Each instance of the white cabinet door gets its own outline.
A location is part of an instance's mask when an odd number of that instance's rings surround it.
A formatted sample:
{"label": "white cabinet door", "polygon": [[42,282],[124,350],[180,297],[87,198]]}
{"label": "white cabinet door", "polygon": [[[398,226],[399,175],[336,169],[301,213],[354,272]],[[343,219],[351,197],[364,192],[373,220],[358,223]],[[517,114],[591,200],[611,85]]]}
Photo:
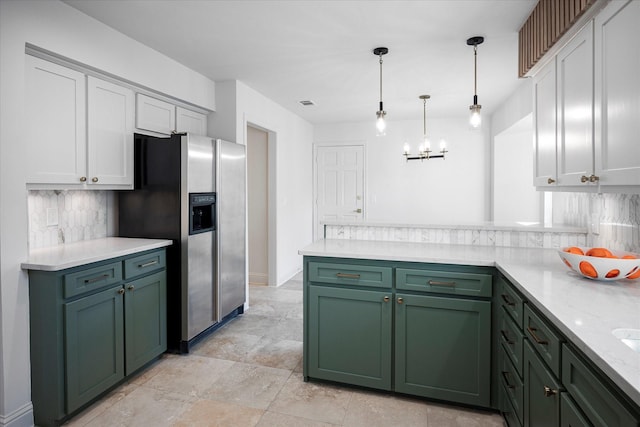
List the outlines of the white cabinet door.
{"label": "white cabinet door", "polygon": [[539,187],[545,187],[554,186],[557,178],[556,171],[556,64],[555,59],[548,64],[535,76],[533,84],[534,114],[534,186]]}
{"label": "white cabinet door", "polygon": [[81,178],[86,176],[86,160],[85,75],[81,73],[26,54],[26,87],[25,114],[29,119],[29,123],[25,130],[27,154],[27,184],[81,184]]}
{"label": "white cabinet door", "polygon": [[132,90],[92,77],[88,77],[87,85],[88,97],[88,141],[87,145],[88,185],[102,186],[106,185],[133,188],[133,131],[134,109],[134,95]]}
{"label": "white cabinet door", "polygon": [[594,171],[593,134],[593,25],[590,21],[556,56],[557,76],[557,153],[558,186],[594,185],[588,180]]}
{"label": "white cabinet door", "polygon": [[136,128],[168,135],[176,130],[175,122],[176,116],[176,107],[168,102],[163,101],[138,93],[136,96]]}
{"label": "white cabinet door", "polygon": [[203,114],[180,107],[176,107],[176,132],[186,132],[206,136],[207,132],[207,116]]}
{"label": "white cabinet door", "polygon": [[640,50],[636,43],[640,38],[640,1],[613,1],[606,6],[595,19],[595,126],[595,159],[596,175],[599,176],[601,185],[640,185],[640,78],[638,72],[640,68]]}

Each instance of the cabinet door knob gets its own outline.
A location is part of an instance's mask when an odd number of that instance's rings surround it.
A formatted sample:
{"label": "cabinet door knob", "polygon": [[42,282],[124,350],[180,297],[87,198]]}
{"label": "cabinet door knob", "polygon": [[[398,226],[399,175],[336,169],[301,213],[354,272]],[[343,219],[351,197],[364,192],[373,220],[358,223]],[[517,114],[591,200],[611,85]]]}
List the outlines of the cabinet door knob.
{"label": "cabinet door knob", "polygon": [[79,178],[80,182],[86,182],[87,178],[84,176],[83,176]]}
{"label": "cabinet door knob", "polygon": [[94,183],[98,182],[98,177],[93,177],[92,180],[93,184]]}
{"label": "cabinet door knob", "polygon": [[389,302],[390,300],[389,296],[384,296],[383,300],[385,301],[383,302]]}
{"label": "cabinet door knob", "polygon": [[556,182],[555,179],[551,178],[548,178],[547,182],[548,184],[552,184]]}
{"label": "cabinet door knob", "polygon": [[593,175],[594,174],[590,175],[589,180],[589,181],[593,183],[594,182],[598,182],[599,180],[599,176]]}
{"label": "cabinet door knob", "polygon": [[404,301],[402,297],[398,297],[397,301],[399,305],[400,304],[403,304]]}
{"label": "cabinet door knob", "polygon": [[544,386],[544,396],[546,397],[550,397],[555,395],[558,394],[558,390],[551,389],[550,387],[546,386]]}
{"label": "cabinet door knob", "polygon": [[580,180],[582,183],[586,183],[589,182],[589,177],[585,176],[584,174],[583,176],[581,176]]}
{"label": "cabinet door knob", "polygon": [[125,292],[123,288],[121,288],[116,292],[121,295],[125,293],[123,292]]}
{"label": "cabinet door knob", "polygon": [[130,291],[133,291],[134,289],[134,285],[129,285],[127,289]]}

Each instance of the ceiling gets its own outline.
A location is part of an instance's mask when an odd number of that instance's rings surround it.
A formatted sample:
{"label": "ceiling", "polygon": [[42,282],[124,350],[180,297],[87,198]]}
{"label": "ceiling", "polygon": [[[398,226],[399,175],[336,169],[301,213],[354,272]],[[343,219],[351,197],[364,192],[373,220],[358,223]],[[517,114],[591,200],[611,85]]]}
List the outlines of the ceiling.
{"label": "ceiling", "polygon": [[[445,0],[383,1],[229,0],[105,0],[101,1],[65,0],[67,4],[216,81],[236,79],[314,124],[374,120],[379,100],[379,62],[372,50],[380,45],[389,48],[389,53],[383,57],[383,99],[388,121],[422,118],[421,94],[431,94],[426,110],[429,116],[454,117],[467,115],[473,96],[473,47],[466,45],[467,38],[478,35],[485,37],[485,42],[478,47],[478,97],[484,113],[489,115],[517,86],[517,50],[518,30],[536,4],[536,0]],[[317,105],[305,107],[298,103],[302,100],[312,100]]]}

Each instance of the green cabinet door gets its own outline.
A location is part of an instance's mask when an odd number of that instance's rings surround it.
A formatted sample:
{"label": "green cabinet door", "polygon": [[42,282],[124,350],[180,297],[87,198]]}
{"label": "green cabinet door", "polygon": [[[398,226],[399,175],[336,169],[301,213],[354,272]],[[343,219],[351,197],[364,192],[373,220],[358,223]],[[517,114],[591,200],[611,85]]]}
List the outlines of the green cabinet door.
{"label": "green cabinet door", "polygon": [[487,407],[490,403],[491,343],[491,302],[474,300],[417,295],[397,294],[395,300],[395,390],[399,392],[456,402]]}
{"label": "green cabinet door", "polygon": [[561,410],[560,414],[561,418],[561,422],[560,427],[590,427],[592,426],[582,414],[573,400],[568,393],[561,393]]}
{"label": "green cabinet door", "polygon": [[63,305],[65,329],[65,367],[67,376],[66,393],[66,411],[70,413],[101,393],[124,377],[123,298],[121,285],[76,300]]}
{"label": "green cabinet door", "polygon": [[391,292],[376,291],[309,285],[308,300],[308,376],[316,378],[387,390],[391,389],[391,354],[392,314]]}
{"label": "green cabinet door", "polygon": [[552,427],[560,425],[560,386],[559,382],[545,365],[533,349],[530,343],[525,340],[524,355],[524,427]]}
{"label": "green cabinet door", "polygon": [[166,273],[162,271],[125,284],[125,321],[126,375],[130,374],[166,350],[167,346],[166,335]]}

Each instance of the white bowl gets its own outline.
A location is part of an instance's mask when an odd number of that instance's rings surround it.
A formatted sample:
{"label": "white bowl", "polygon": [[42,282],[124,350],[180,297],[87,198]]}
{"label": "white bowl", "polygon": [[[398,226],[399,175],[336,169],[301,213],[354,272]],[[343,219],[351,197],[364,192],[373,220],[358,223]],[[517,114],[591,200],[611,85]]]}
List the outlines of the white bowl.
{"label": "white bowl", "polygon": [[[563,248],[557,251],[560,257],[567,266],[579,274],[590,279],[609,281],[624,279],[636,273],[640,270],[640,255],[633,253],[621,251],[609,251],[618,258],[612,258],[589,256],[577,254],[569,253],[564,250],[568,248]],[[631,255],[636,257],[636,259],[621,259],[625,255]],[[585,253],[592,248],[579,247]]]}

